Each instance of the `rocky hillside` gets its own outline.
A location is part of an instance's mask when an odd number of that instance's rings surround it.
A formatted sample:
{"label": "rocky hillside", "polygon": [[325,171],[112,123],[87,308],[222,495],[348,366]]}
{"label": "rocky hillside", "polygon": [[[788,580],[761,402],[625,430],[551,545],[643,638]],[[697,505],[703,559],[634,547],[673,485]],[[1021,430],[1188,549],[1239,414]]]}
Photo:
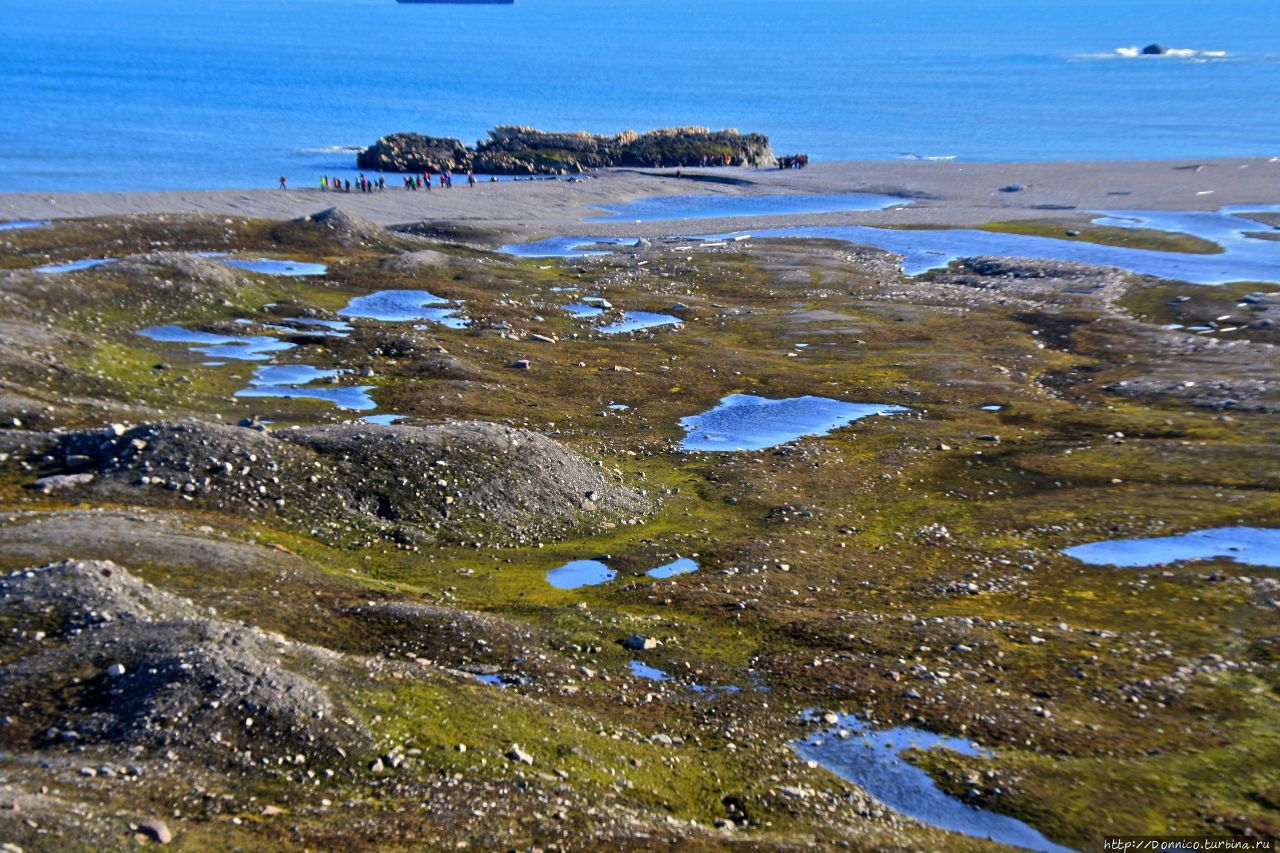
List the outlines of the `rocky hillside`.
{"label": "rocky hillside", "polygon": [[413,133],[398,133],[383,137],[358,155],[358,165],[365,169],[398,172],[438,171],[444,169],[506,175],[567,174],[607,167],[688,167],[712,164],[744,165],[756,161],[767,165],[775,160],[768,137],[760,134],[742,134],[733,129],[717,131],[696,127],[661,129],[639,134],[629,131],[610,136],[578,132],[545,132],[528,127],[502,126],[489,131],[488,138],[467,149],[458,139],[431,137]]}

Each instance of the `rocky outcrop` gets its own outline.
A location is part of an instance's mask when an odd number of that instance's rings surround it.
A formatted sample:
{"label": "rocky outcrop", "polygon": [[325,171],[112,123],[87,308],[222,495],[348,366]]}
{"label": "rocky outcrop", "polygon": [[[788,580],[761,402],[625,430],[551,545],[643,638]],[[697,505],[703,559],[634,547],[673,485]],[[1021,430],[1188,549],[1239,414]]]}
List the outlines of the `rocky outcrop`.
{"label": "rocky outcrop", "polygon": [[445,169],[463,171],[470,162],[472,154],[459,139],[431,137],[415,133],[396,133],[381,138],[373,145],[358,154],[357,163],[360,168],[394,172],[421,172],[427,170],[438,172]]}
{"label": "rocky outcrop", "polygon": [[577,132],[547,132],[528,127],[502,126],[489,131],[488,137],[469,150],[459,140],[403,133],[386,136],[359,154],[358,165],[365,169],[398,172],[440,171],[444,169],[506,175],[569,174],[607,167],[688,167],[707,165],[773,164],[774,158],[768,137],[760,134],[742,134],[733,129],[717,131],[698,127],[661,129],[640,134],[630,131],[611,136]]}

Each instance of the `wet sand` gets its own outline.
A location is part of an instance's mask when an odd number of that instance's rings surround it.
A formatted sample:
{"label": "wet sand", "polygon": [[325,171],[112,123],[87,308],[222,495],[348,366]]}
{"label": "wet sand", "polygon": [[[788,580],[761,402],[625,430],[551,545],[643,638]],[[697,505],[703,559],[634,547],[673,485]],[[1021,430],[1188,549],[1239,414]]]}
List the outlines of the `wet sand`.
{"label": "wet sand", "polygon": [[[652,236],[671,232],[660,223],[594,222],[584,226],[583,219],[600,214],[591,207],[659,195],[756,195],[786,193],[878,193],[900,195],[913,200],[911,207],[872,211],[698,220],[698,232],[814,224],[918,224],[972,226],[995,220],[1065,217],[1072,212],[1111,209],[1210,210],[1232,204],[1280,202],[1280,157],[1184,161],[1074,162],[1044,163],[865,162],[816,163],[804,170],[752,170],[743,168],[688,170],[678,179],[672,170],[604,170],[582,181],[509,181],[416,192],[404,191],[395,175],[385,193],[324,193],[312,188],[157,192],[0,194],[0,220],[42,219],[127,214],[198,213],[273,219],[301,217],[335,205],[384,225],[436,220],[487,226],[504,239],[584,232],[613,236]],[[1012,184],[1025,187],[1017,192],[1001,191]]]}

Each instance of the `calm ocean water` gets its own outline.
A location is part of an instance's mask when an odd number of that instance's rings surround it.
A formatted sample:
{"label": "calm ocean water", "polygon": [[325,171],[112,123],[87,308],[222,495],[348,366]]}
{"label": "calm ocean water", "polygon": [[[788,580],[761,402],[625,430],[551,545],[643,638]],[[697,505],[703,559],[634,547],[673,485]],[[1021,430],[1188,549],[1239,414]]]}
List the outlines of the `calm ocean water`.
{"label": "calm ocean water", "polygon": [[[282,172],[297,186],[355,162],[345,147],[365,145],[388,131],[415,130],[473,140],[498,122],[601,131],[693,124],[766,131],[779,151],[807,151],[817,159],[887,159],[909,154],[976,160],[1047,160],[1280,154],[1280,43],[1280,9],[1273,0],[799,0],[518,0],[514,6],[401,5],[389,0],[0,0],[0,89],[4,94],[4,121],[0,123],[0,190],[132,189],[270,186]],[[1131,58],[1115,49],[1154,42],[1226,56]]]}

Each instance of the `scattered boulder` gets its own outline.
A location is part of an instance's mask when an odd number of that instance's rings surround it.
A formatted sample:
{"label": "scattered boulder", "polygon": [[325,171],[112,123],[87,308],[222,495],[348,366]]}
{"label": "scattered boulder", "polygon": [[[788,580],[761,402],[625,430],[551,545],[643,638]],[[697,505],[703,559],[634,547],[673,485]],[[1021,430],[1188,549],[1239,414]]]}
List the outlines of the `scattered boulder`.
{"label": "scattered boulder", "polygon": [[139,833],[159,844],[169,844],[173,838],[172,834],[166,823],[161,820],[148,820],[138,824],[138,829]]}
{"label": "scattered boulder", "polygon": [[38,479],[34,484],[34,488],[46,494],[67,490],[90,484],[95,478],[92,473],[69,474],[53,475]]}
{"label": "scattered boulder", "polygon": [[644,650],[649,650],[657,647],[660,643],[656,638],[637,633],[628,637],[621,641],[622,646],[627,649],[639,651]]}

